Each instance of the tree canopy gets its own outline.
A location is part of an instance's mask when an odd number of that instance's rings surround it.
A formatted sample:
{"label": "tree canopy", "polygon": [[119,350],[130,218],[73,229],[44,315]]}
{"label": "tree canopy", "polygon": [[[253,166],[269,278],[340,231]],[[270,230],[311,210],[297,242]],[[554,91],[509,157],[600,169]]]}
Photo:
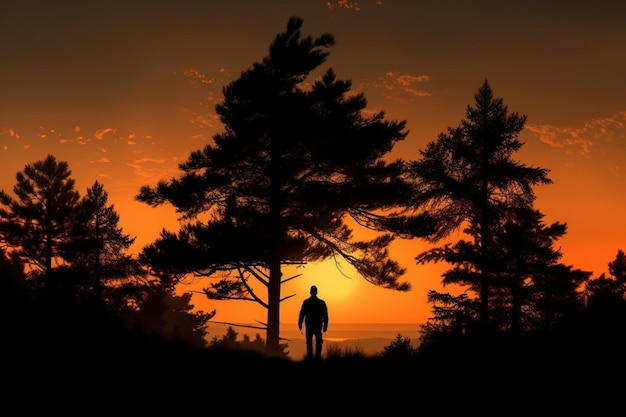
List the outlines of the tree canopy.
{"label": "tree canopy", "polygon": [[[510,113],[502,98],[495,98],[489,82],[485,80],[474,97],[476,104],[467,106],[466,117],[458,126],[440,134],[437,140],[428,143],[425,149],[419,151],[421,158],[410,162],[407,175],[416,181],[416,192],[409,204],[427,209],[436,220],[436,231],[429,239],[437,242],[454,230],[464,228],[474,239],[474,244],[464,245],[465,257],[475,268],[472,273],[476,275],[471,287],[480,293],[480,316],[484,330],[488,327],[490,287],[493,273],[493,257],[492,246],[493,234],[506,220],[514,217],[517,210],[531,208],[535,198],[533,186],[551,183],[547,169],[527,166],[513,159],[513,154],[523,146],[518,137],[526,121],[526,116]],[[418,257],[419,262],[425,257]]]}
{"label": "tree canopy", "polygon": [[14,198],[4,191],[0,189],[0,220],[0,232],[3,239],[28,267],[28,273],[43,273],[49,277],[52,272],[53,261],[62,264],[61,243],[67,240],[72,226],[76,207],[80,197],[75,188],[75,181],[71,177],[72,173],[67,162],[58,160],[52,155],[48,155],[45,159],[25,165],[24,169],[16,174],[16,184],[13,188]]}
{"label": "tree canopy", "polygon": [[[388,256],[388,246],[395,236],[387,231],[389,219],[401,219],[401,207],[412,188],[402,177],[403,161],[386,161],[387,154],[407,135],[405,121],[387,121],[384,112],[366,113],[367,102],[363,94],[351,92],[351,82],[338,79],[331,68],[309,85],[304,82],[312,71],[324,63],[335,40],[329,33],[316,38],[301,36],[302,18],[291,17],[285,32],[277,35],[264,59],[241,73],[241,77],[223,88],[224,100],[215,107],[225,131],[214,136],[213,143],[194,153],[181,166],[181,177],[142,187],[136,199],[152,205],[171,203],[186,223],[178,233],[164,231],[158,240],[144,249],[142,256],[157,268],[222,278],[205,291],[209,297],[224,299],[238,298],[257,301],[268,308],[268,350],[276,349],[278,344],[279,303],[283,300],[279,290],[284,282],[280,265],[321,260],[337,256],[347,260],[369,283],[404,292],[410,285],[400,280],[406,270]],[[353,227],[363,227],[380,232],[371,240],[358,240]],[[259,294],[248,281],[249,276],[256,278],[267,291],[267,297]],[[417,216],[412,223],[415,227],[421,218]]]}

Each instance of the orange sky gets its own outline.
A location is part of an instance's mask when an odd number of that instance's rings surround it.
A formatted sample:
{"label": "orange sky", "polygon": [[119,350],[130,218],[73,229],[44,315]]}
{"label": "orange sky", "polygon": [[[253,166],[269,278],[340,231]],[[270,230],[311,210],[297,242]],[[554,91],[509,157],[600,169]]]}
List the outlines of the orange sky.
{"label": "orange sky", "polygon": [[[304,19],[303,35],[317,36],[330,31],[338,41],[322,70],[332,67],[340,78],[353,80],[353,90],[365,92],[371,110],[385,110],[389,119],[406,120],[410,134],[392,153],[413,160],[429,141],[464,118],[465,109],[484,80],[488,79],[496,97],[502,97],[509,110],[529,116],[521,138],[525,145],[515,158],[523,163],[549,169],[554,184],[537,188],[537,206],[548,220],[568,223],[568,234],[556,244],[561,247],[564,263],[600,275],[620,249],[626,249],[626,80],[626,3],[581,1],[551,2],[533,0],[524,2],[468,1],[425,2],[417,1],[321,1],[285,2],[265,1],[135,0],[103,2],[3,0],[0,18],[0,189],[11,192],[17,171],[49,154],[68,162],[81,195],[97,180],[103,183],[127,233],[137,238],[135,251],[156,238],[161,228],[176,229],[176,218],[170,207],[154,209],[133,200],[140,186],[178,175],[177,166],[222,128],[212,109],[221,98],[221,88],[266,54],[274,35],[283,31],[289,17],[296,14]],[[302,277],[283,287],[283,295],[297,294],[281,305],[281,322],[293,323],[311,284],[318,284],[320,297],[328,301],[331,322],[423,322],[431,314],[425,298],[428,289],[446,290],[440,286],[442,265],[416,266],[412,258],[430,246],[418,240],[395,242],[392,253],[408,270],[406,278],[414,287],[409,294],[375,288],[348,270],[345,278],[329,265],[305,267]],[[198,295],[192,301],[203,310],[219,310],[214,320],[236,322],[266,321],[265,310],[249,302],[207,302]]]}

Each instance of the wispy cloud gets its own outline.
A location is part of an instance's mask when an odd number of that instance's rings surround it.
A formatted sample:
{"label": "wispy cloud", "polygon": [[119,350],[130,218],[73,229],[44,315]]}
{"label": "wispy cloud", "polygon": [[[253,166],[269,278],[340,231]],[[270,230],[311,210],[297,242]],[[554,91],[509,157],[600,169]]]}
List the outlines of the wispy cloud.
{"label": "wispy cloud", "polygon": [[0,136],[7,136],[19,139],[20,136],[19,135],[14,129],[8,128],[0,128]]}
{"label": "wispy cloud", "polygon": [[360,8],[357,2],[344,0],[338,0],[336,1],[327,1],[326,4],[329,9],[332,10],[336,8],[346,8],[353,9],[356,11],[360,11]]}
{"label": "wispy cloud", "polygon": [[207,100],[214,100],[217,93],[221,93],[221,87],[226,84],[232,77],[228,70],[221,66],[213,76],[209,76],[203,72],[196,69],[187,69],[180,74],[176,72],[172,73],[175,75],[182,75],[188,84],[194,88],[199,88],[201,87],[205,88],[208,95]]}
{"label": "wispy cloud", "polygon": [[[57,139],[60,144],[71,144],[86,145],[95,139],[102,142],[108,135],[117,135],[118,129],[109,127],[96,129],[91,136],[83,132],[83,130],[79,125],[72,127],[70,132],[60,130],[55,128],[51,128],[43,126],[39,126],[40,133],[37,135],[42,139]],[[126,139],[129,144],[135,144],[130,142],[136,142],[137,134],[133,133],[129,133],[126,138],[114,136],[112,137],[115,142]],[[145,135],[145,139],[150,139],[150,135]],[[0,136],[2,133],[0,130]]]}
{"label": "wispy cloud", "polygon": [[104,128],[100,129],[97,129],[95,133],[95,138],[99,140],[102,140],[105,134],[112,133],[114,134],[116,133],[116,129],[112,128]]}
{"label": "wispy cloud", "polygon": [[[32,144],[36,147],[41,146],[49,146],[45,143],[53,139],[63,146],[84,146],[90,144],[97,144],[89,149],[104,153],[117,149],[116,145],[122,143],[135,148],[140,148],[147,143],[152,142],[153,137],[149,134],[140,134],[133,132],[119,132],[120,129],[111,127],[96,129],[88,133],[83,127],[76,125],[68,129],[59,129],[43,126],[39,126],[37,135],[43,142],[39,144]],[[4,135],[11,136],[15,138],[19,138],[19,136],[15,131],[8,129],[0,129],[0,138]],[[27,150],[28,146],[21,145]],[[7,145],[6,150],[10,149]]]}
{"label": "wispy cloud", "polygon": [[52,139],[56,138],[60,144],[70,144],[74,143],[85,144],[88,140],[80,135],[76,135],[76,133],[80,132],[80,128],[76,126],[72,128],[72,133],[66,134],[54,128],[50,128],[43,126],[39,126],[39,137],[42,139]]}
{"label": "wispy cloud", "polygon": [[343,0],[337,0],[335,1],[327,1],[326,4],[328,8],[328,9],[333,10],[336,8],[342,8],[349,9],[353,10],[357,12],[361,11],[361,7],[357,1]]}
{"label": "wispy cloud", "polygon": [[370,83],[363,83],[359,86],[358,90],[379,90],[384,97],[389,100],[394,102],[403,103],[411,102],[421,98],[430,97],[432,94],[421,86],[430,81],[430,76],[422,74],[417,75],[406,73],[400,73],[393,71],[388,71],[385,75],[378,78],[377,81]]}
{"label": "wispy cloud", "polygon": [[626,171],[626,167],[623,165],[618,165],[609,168],[609,172],[615,177],[618,178],[620,178],[624,175]]}
{"label": "wispy cloud", "polygon": [[203,73],[197,70],[193,69],[189,69],[184,71],[183,70],[183,74],[192,86],[196,86],[200,84],[209,85],[216,83],[214,78],[209,78]]}
{"label": "wispy cloud", "polygon": [[40,134],[39,132],[39,137],[43,139],[46,139],[48,136],[56,133],[56,130],[54,129],[47,128],[43,126],[39,126]]}
{"label": "wispy cloud", "polygon": [[[328,0],[326,3],[327,8],[331,10],[338,9],[342,9],[340,8],[352,10],[359,13],[362,9],[361,3],[357,1],[345,0],[338,0],[332,1]],[[381,0],[374,0],[373,2],[375,6],[381,6],[385,3]]]}
{"label": "wispy cloud", "polygon": [[200,128],[215,128],[219,123],[219,118],[215,112],[215,104],[222,99],[222,86],[226,85],[231,82],[232,77],[229,71],[225,67],[220,67],[217,72],[210,76],[196,69],[189,69],[182,72],[182,75],[190,86],[198,91],[196,94],[200,94],[195,101],[193,106],[183,109],[189,116],[189,122],[194,125]]}
{"label": "wispy cloud", "polygon": [[205,127],[208,128],[217,128],[220,122],[218,115],[214,113],[210,114],[201,114],[190,109],[184,109],[190,116],[189,121],[191,124],[201,128]]}
{"label": "wispy cloud", "polygon": [[170,178],[179,174],[177,164],[172,164],[170,160],[163,158],[139,158],[127,163],[126,165],[132,168],[137,179],[143,182],[143,181],[150,180],[147,182],[154,182],[154,178],[161,179]]}
{"label": "wispy cloud", "polygon": [[[0,137],[6,136],[10,138],[17,139],[19,139],[19,135],[14,129],[4,128],[0,128]],[[3,143],[2,148],[6,152],[9,148],[9,146]]]}
{"label": "wispy cloud", "polygon": [[626,140],[626,111],[601,119],[593,119],[587,122],[581,127],[564,127],[560,126],[531,124],[527,125],[527,129],[534,134],[544,143],[552,147],[563,149],[568,154],[586,155],[590,154],[603,145],[611,143],[619,144],[623,145]]}

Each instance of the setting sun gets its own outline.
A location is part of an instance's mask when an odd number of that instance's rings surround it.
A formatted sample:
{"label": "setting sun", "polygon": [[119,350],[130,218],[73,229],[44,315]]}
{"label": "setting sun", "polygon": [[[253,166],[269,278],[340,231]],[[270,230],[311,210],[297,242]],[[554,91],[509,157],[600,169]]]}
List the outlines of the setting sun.
{"label": "setting sun", "polygon": [[311,285],[315,285],[318,287],[319,297],[325,299],[329,304],[338,305],[342,303],[347,303],[354,294],[357,284],[356,280],[361,279],[356,273],[354,268],[344,262],[332,260],[321,262],[316,262],[307,264],[302,267],[302,276],[298,279],[300,280],[298,293],[308,293]]}

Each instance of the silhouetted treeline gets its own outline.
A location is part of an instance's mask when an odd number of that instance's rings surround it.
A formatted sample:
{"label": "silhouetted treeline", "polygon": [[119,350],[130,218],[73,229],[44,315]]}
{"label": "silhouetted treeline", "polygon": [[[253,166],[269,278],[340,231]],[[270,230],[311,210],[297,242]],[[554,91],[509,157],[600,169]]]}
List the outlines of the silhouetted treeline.
{"label": "silhouetted treeline", "polygon": [[486,80],[475,95],[475,106],[467,106],[466,117],[456,128],[450,128],[435,141],[428,143],[419,160],[409,163],[409,174],[417,183],[413,205],[426,207],[436,220],[436,231],[428,239],[436,243],[454,230],[462,229],[467,238],[427,250],[416,257],[417,263],[446,262],[450,267],[442,276],[444,285],[451,284],[466,290],[458,295],[429,291],[428,298],[433,307],[433,315],[421,329],[423,345],[469,337],[491,338],[495,333],[514,336],[550,333],[571,325],[586,313],[588,299],[598,296],[593,285],[588,285],[592,273],[559,262],[562,254],[554,245],[567,232],[567,224],[558,222],[544,224],[544,214],[534,208],[534,186],[551,183],[546,169],[527,166],[513,159],[513,154],[523,146],[518,137],[524,126],[527,117],[509,112],[502,99],[495,98],[489,84]]}
{"label": "silhouetted treeline", "polygon": [[67,162],[59,161],[51,154],[44,159],[26,165],[23,171],[16,173],[15,198],[0,190],[0,241],[2,245],[0,272],[5,285],[13,290],[13,295],[3,294],[6,299],[17,305],[13,319],[19,323],[23,315],[32,316],[31,309],[44,312],[44,321],[50,311],[80,312],[76,318],[85,319],[85,328],[97,327],[102,319],[114,318],[128,329],[139,329],[147,334],[156,334],[166,339],[182,340],[192,345],[206,347],[206,323],[213,313],[192,312],[193,306],[189,304],[190,295],[178,296],[174,293],[177,281],[165,275],[155,276],[128,251],[134,239],[124,233],[118,224],[119,217],[112,204],[108,204],[108,194],[97,180],[83,198],[76,189]]}
{"label": "silhouetted treeline", "polygon": [[[518,139],[527,117],[510,111],[501,99],[495,97],[487,79],[483,82],[466,112],[466,118],[415,153],[415,160],[388,160],[389,151],[407,136],[406,121],[387,121],[384,112],[367,113],[365,95],[351,92],[351,81],[340,80],[330,68],[307,89],[302,82],[325,62],[335,38],[328,33],[316,38],[301,36],[302,20],[294,16],[270,46],[268,55],[224,88],[224,100],[215,107],[226,129],[180,166],[182,176],[141,188],[135,198],[150,205],[172,204],[181,215],[181,230],[165,231],[135,257],[127,252],[135,239],[119,228],[119,217],[102,184],[97,181],[80,196],[67,163],[49,155],[17,172],[13,195],[0,190],[0,241],[3,247],[1,273],[20,318],[40,309],[79,313],[85,323],[115,322],[122,330],[206,349],[208,325],[215,312],[193,311],[190,294],[174,295],[182,278],[190,274],[207,278],[205,294],[209,299],[254,301],[267,308],[266,340],[245,341],[256,350],[264,342],[267,354],[284,358],[289,345],[279,343],[280,303],[293,295],[281,295],[282,284],[295,277],[283,277],[283,266],[340,257],[350,263],[367,282],[392,290],[407,291],[406,270],[389,256],[389,245],[397,238],[418,238],[434,244],[432,248],[415,256],[416,263],[445,262],[451,267],[442,276],[443,283],[463,289],[459,294],[428,292],[433,315],[419,331],[421,350],[466,340],[518,337],[580,331],[622,333],[625,301],[624,254],[620,249],[610,265],[610,276],[592,279],[592,273],[562,264],[555,243],[568,232],[566,223],[544,224],[544,214],[535,208],[534,186],[551,184],[546,168],[527,166],[513,158],[523,145]],[[436,246],[454,231],[462,230],[464,238],[455,243]],[[376,236],[366,241],[355,238],[356,224]],[[212,346],[229,344],[228,337]]]}

